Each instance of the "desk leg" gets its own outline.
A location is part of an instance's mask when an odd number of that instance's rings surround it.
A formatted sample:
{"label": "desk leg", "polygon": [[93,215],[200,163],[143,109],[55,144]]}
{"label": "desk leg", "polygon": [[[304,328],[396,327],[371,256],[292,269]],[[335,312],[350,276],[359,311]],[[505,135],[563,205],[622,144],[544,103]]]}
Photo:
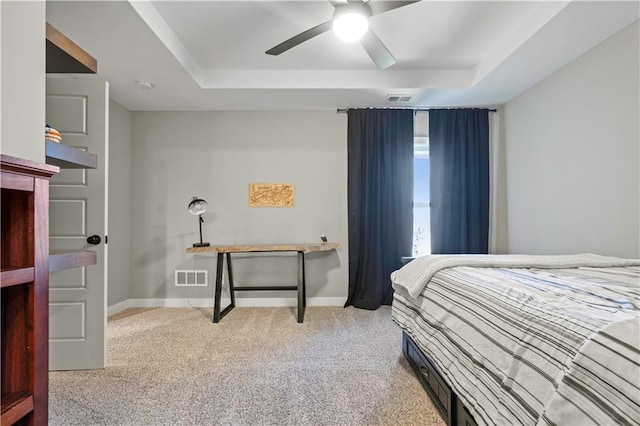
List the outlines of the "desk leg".
{"label": "desk leg", "polygon": [[303,323],[306,304],[305,274],[304,261],[304,252],[298,250],[298,282],[297,286],[298,306],[298,323]]}
{"label": "desk leg", "polygon": [[231,303],[221,311],[220,307],[221,303],[221,299],[222,281],[224,269],[224,253],[218,253],[217,260],[216,280],[215,287],[213,322],[217,323],[229,312],[235,307],[235,289],[233,283],[233,277],[230,254],[226,252],[227,268],[229,280],[229,286]]}
{"label": "desk leg", "polygon": [[215,286],[214,301],[213,322],[217,324],[220,320],[220,313],[221,295],[222,281],[224,265],[224,253],[218,253],[217,258],[216,279]]}
{"label": "desk leg", "polygon": [[231,302],[231,308],[235,307],[235,289],[234,287],[233,276],[231,258],[230,253],[226,253],[227,267],[228,276],[229,282],[229,286]]}
{"label": "desk leg", "polygon": [[304,252],[303,254],[302,267],[303,285],[302,289],[303,297],[303,310],[306,309],[306,272],[305,267]]}

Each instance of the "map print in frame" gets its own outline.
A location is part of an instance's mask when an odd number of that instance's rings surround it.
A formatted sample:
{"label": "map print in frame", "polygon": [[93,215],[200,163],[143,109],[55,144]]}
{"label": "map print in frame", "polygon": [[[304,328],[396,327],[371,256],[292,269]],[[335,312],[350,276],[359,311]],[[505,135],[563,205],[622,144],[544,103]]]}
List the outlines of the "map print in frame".
{"label": "map print in frame", "polygon": [[249,207],[294,207],[294,184],[274,183],[249,183]]}

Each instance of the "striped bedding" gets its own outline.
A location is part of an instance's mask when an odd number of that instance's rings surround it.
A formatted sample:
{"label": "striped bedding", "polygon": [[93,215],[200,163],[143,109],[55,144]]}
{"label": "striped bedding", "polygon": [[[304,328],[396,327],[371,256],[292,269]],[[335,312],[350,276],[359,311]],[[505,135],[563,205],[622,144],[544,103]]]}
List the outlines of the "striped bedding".
{"label": "striped bedding", "polygon": [[640,265],[639,261],[627,261],[637,266],[583,267],[552,269],[451,266],[435,272],[416,299],[401,285],[394,283],[393,319],[419,346],[432,361],[479,424],[576,425],[640,425]]}

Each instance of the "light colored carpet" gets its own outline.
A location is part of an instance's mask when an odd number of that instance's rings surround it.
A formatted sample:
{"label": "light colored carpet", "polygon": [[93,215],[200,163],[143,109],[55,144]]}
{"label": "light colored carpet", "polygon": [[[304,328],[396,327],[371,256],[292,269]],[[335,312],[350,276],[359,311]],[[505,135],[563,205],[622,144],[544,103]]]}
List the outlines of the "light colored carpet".
{"label": "light colored carpet", "polygon": [[52,425],[82,424],[173,425],[179,424],[276,425],[429,425],[440,426],[444,424],[401,352],[401,330],[392,322],[389,306],[375,311],[333,307],[308,307],[304,324],[297,324],[294,308],[236,308],[218,324],[211,323],[211,309],[182,308],[131,309],[108,319],[108,367],[103,370],[50,372],[49,419]]}

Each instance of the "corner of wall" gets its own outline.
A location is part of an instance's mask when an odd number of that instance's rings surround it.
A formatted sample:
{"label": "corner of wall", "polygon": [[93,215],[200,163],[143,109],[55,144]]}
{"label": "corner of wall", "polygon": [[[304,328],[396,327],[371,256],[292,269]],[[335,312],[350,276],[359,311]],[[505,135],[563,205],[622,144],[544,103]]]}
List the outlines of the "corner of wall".
{"label": "corner of wall", "polygon": [[110,248],[109,265],[108,302],[109,307],[123,303],[130,299],[132,278],[131,273],[131,222],[132,200],[131,192],[132,184],[131,174],[132,126],[132,112],[116,102],[110,99],[109,104],[110,111],[109,130],[109,164],[110,169],[109,178],[109,244]]}
{"label": "corner of wall", "polygon": [[490,173],[491,185],[490,214],[490,224],[489,253],[494,254],[501,254],[508,253],[508,218],[507,187],[506,148],[504,107],[499,107],[497,111],[490,116],[491,121],[490,132],[490,160],[491,168]]}

